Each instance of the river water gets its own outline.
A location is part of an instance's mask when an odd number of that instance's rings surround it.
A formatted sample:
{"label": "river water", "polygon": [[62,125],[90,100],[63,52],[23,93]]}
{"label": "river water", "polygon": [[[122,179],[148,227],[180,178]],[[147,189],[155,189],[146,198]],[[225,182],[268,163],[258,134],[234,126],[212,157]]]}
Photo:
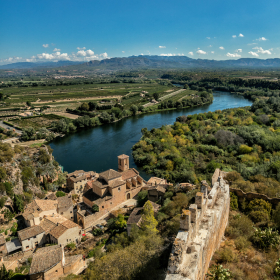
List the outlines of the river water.
{"label": "river water", "polygon": [[137,116],[127,118],[115,123],[108,124],[85,130],[57,139],[49,144],[54,149],[53,154],[56,160],[64,167],[64,171],[71,172],[78,170],[101,172],[111,168],[117,170],[117,156],[121,154],[125,154],[130,156],[130,167],[137,168],[144,179],[151,177],[137,167],[133,161],[131,148],[141,137],[141,129],[146,127],[149,130],[153,128],[157,128],[167,124],[173,124],[177,116],[193,114],[238,107],[251,106],[252,102],[238,95],[225,92],[213,92],[214,100],[212,104],[202,106],[190,109],[172,110],[168,111]]}

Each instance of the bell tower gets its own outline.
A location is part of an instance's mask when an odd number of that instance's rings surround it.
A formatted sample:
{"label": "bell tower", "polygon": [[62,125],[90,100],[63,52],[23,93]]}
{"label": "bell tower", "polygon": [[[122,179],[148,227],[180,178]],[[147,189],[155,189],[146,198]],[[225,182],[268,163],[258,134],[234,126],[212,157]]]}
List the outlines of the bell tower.
{"label": "bell tower", "polygon": [[128,156],[124,154],[123,154],[119,156],[118,157],[118,171],[121,172],[125,171],[129,169],[129,156]]}

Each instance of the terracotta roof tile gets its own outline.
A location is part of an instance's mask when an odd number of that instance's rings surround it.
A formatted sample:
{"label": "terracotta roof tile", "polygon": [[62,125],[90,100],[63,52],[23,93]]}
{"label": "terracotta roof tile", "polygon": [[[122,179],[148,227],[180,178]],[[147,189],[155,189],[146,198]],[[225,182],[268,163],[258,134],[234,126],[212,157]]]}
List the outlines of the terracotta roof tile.
{"label": "terracotta roof tile", "polygon": [[106,180],[110,180],[116,178],[118,178],[122,176],[121,173],[118,172],[112,169],[110,169],[108,170],[103,172],[99,174],[99,176],[104,178]]}
{"label": "terracotta roof tile", "polygon": [[110,187],[113,188],[120,186],[125,184],[125,181],[119,180],[115,180],[111,185],[110,183]]}
{"label": "terracotta roof tile", "polygon": [[55,238],[58,239],[62,234],[68,230],[69,229],[61,224],[59,224],[59,225],[53,228],[49,233],[51,235]]}
{"label": "terracotta roof tile", "polygon": [[29,274],[31,275],[34,274],[47,271],[55,265],[62,261],[63,257],[63,248],[59,245],[55,245],[57,246],[51,246],[39,249],[37,251],[33,256]]}
{"label": "terracotta roof tile", "polygon": [[126,180],[136,176],[138,175],[136,171],[135,173],[135,170],[131,169],[128,170],[121,173],[122,175],[122,180]]}
{"label": "terracotta roof tile", "polygon": [[57,206],[57,201],[51,200],[42,200],[36,199],[35,201],[39,208],[43,211],[56,210]]}
{"label": "terracotta roof tile", "polygon": [[129,158],[130,157],[124,154],[120,155],[119,154],[118,158],[121,159]]}
{"label": "terracotta roof tile", "polygon": [[44,232],[43,228],[41,226],[35,225],[36,226],[29,227],[25,229],[18,231],[18,235],[19,237],[22,241],[27,239],[38,235]]}
{"label": "terracotta roof tile", "polygon": [[80,227],[79,225],[69,220],[66,221],[62,223],[61,224],[65,227],[69,229],[69,228]]}
{"label": "terracotta roof tile", "polygon": [[58,204],[58,206],[59,208],[64,207],[69,207],[73,206],[72,199],[71,197],[65,196],[63,197],[59,197],[57,198]]}
{"label": "terracotta roof tile", "polygon": [[51,221],[47,219],[44,219],[40,224],[40,225],[47,235],[50,231],[50,230],[57,226],[56,224]]}
{"label": "terracotta roof tile", "polygon": [[134,208],[134,209],[130,215],[128,219],[127,224],[136,224],[141,220],[143,207],[137,207],[139,208]]}

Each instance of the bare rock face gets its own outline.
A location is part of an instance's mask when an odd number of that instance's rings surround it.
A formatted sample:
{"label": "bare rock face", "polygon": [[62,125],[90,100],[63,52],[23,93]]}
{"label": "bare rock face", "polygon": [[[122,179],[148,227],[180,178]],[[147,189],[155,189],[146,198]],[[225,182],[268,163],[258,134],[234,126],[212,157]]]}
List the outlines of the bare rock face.
{"label": "bare rock face", "polygon": [[190,205],[189,210],[183,210],[182,213],[180,223],[180,229],[174,242],[168,265],[168,273],[165,280],[203,280],[208,269],[212,257],[214,253],[219,247],[225,231],[228,221],[230,205],[229,185],[224,181],[222,176],[219,176],[215,182],[212,189],[210,187],[205,180],[201,182],[201,192],[197,193],[195,200],[195,204]]}

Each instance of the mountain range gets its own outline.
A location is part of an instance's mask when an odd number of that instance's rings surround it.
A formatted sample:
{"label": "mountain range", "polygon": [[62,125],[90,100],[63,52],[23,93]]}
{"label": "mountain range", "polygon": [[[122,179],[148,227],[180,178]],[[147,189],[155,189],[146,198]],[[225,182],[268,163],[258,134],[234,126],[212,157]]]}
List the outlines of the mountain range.
{"label": "mountain range", "polygon": [[193,59],[186,56],[172,56],[140,55],[141,56],[121,57],[112,58],[101,60],[95,60],[84,63],[73,61],[43,62],[37,63],[25,62],[21,62],[0,66],[0,69],[18,69],[46,67],[49,68],[70,66],[72,68],[78,66],[78,68],[87,68],[87,67],[106,70],[127,70],[163,68],[183,69],[198,68],[210,69],[221,68],[280,68],[280,59],[278,58],[267,59],[249,58],[242,58],[235,60],[223,60]]}

